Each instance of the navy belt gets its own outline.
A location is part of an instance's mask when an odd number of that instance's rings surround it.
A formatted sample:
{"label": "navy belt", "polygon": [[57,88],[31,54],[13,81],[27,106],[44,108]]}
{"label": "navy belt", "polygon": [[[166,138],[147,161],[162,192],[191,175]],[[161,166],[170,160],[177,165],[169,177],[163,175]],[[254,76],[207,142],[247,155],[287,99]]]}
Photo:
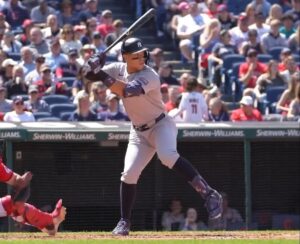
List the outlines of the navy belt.
{"label": "navy belt", "polygon": [[139,126],[137,126],[133,125],[133,128],[137,131],[141,132],[145,131],[149,129],[154,125],[158,123],[160,121],[166,116],[165,113],[160,114],[157,118],[156,117],[152,124],[150,123]]}

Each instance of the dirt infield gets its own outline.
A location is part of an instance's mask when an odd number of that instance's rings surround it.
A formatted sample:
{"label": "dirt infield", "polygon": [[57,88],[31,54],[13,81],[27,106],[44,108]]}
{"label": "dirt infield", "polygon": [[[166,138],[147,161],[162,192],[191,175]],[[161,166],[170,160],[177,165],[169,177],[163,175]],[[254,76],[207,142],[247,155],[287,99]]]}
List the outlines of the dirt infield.
{"label": "dirt infield", "polygon": [[[199,231],[195,232],[133,232],[125,239],[140,240],[144,239],[151,240],[186,240],[191,239],[202,240],[226,240],[245,239],[249,240],[253,239],[268,240],[299,240],[299,231],[231,231],[219,231],[215,232],[207,231]],[[113,237],[110,233],[104,232],[60,232],[54,237],[49,237],[43,233],[0,233],[0,240],[22,240],[53,239],[58,240],[62,239],[67,240],[93,240],[112,239],[125,238],[123,237]]]}

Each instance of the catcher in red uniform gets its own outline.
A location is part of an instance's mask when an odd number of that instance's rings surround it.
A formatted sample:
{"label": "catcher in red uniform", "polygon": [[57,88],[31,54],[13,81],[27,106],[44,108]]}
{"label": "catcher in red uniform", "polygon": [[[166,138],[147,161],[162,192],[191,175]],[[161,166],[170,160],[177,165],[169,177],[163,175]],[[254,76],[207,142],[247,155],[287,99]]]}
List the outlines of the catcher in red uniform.
{"label": "catcher in red uniform", "polygon": [[62,205],[62,201],[61,199],[57,202],[55,210],[51,213],[44,212],[38,209],[32,205],[25,202],[29,199],[30,191],[29,185],[32,178],[32,172],[25,172],[22,176],[14,172],[6,166],[3,162],[2,156],[0,153],[0,181],[12,186],[13,189],[11,194],[0,198],[0,217],[11,216],[15,221],[30,225],[31,225],[52,236],[56,234],[58,230],[59,225],[65,218],[66,212],[66,208]]}

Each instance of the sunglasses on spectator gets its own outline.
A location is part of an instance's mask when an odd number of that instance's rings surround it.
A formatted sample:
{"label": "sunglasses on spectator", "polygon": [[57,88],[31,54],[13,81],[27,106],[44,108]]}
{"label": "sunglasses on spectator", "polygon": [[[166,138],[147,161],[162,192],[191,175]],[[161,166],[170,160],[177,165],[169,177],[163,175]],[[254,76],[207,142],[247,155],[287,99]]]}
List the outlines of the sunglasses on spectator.
{"label": "sunglasses on spectator", "polygon": [[45,70],[41,72],[45,73],[50,73],[52,71],[48,70]]}
{"label": "sunglasses on spectator", "polygon": [[24,105],[24,103],[22,102],[19,102],[15,103],[15,105]]}
{"label": "sunglasses on spectator", "polygon": [[64,34],[73,34],[73,31],[64,31]]}

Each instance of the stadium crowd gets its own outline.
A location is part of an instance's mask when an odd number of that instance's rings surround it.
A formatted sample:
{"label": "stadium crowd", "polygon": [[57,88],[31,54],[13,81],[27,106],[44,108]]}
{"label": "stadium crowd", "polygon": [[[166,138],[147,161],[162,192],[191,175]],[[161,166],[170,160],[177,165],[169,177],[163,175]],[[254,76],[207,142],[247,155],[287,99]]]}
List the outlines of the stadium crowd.
{"label": "stadium crowd", "polygon": [[[155,33],[157,40],[162,42],[167,40],[172,50],[180,53],[182,65],[191,64],[191,70],[176,76],[172,64],[164,56],[165,51],[163,45],[149,51],[150,58],[147,63],[158,72],[161,79],[161,90],[167,112],[178,122],[194,122],[286,120],[300,120],[300,77],[299,72],[300,58],[299,54],[300,34],[300,0],[263,0],[243,1],[237,6],[236,1],[226,0],[160,0],[138,1],[130,0],[130,4],[134,9],[134,19],[151,7],[156,8]],[[129,120],[123,108],[121,99],[110,92],[101,81],[92,83],[82,75],[82,66],[93,54],[101,52],[117,38],[125,30],[124,19],[114,19],[114,13],[109,9],[102,9],[101,0],[22,0],[0,0],[0,121],[86,121]],[[122,61],[119,44],[107,53],[107,62]]]}

